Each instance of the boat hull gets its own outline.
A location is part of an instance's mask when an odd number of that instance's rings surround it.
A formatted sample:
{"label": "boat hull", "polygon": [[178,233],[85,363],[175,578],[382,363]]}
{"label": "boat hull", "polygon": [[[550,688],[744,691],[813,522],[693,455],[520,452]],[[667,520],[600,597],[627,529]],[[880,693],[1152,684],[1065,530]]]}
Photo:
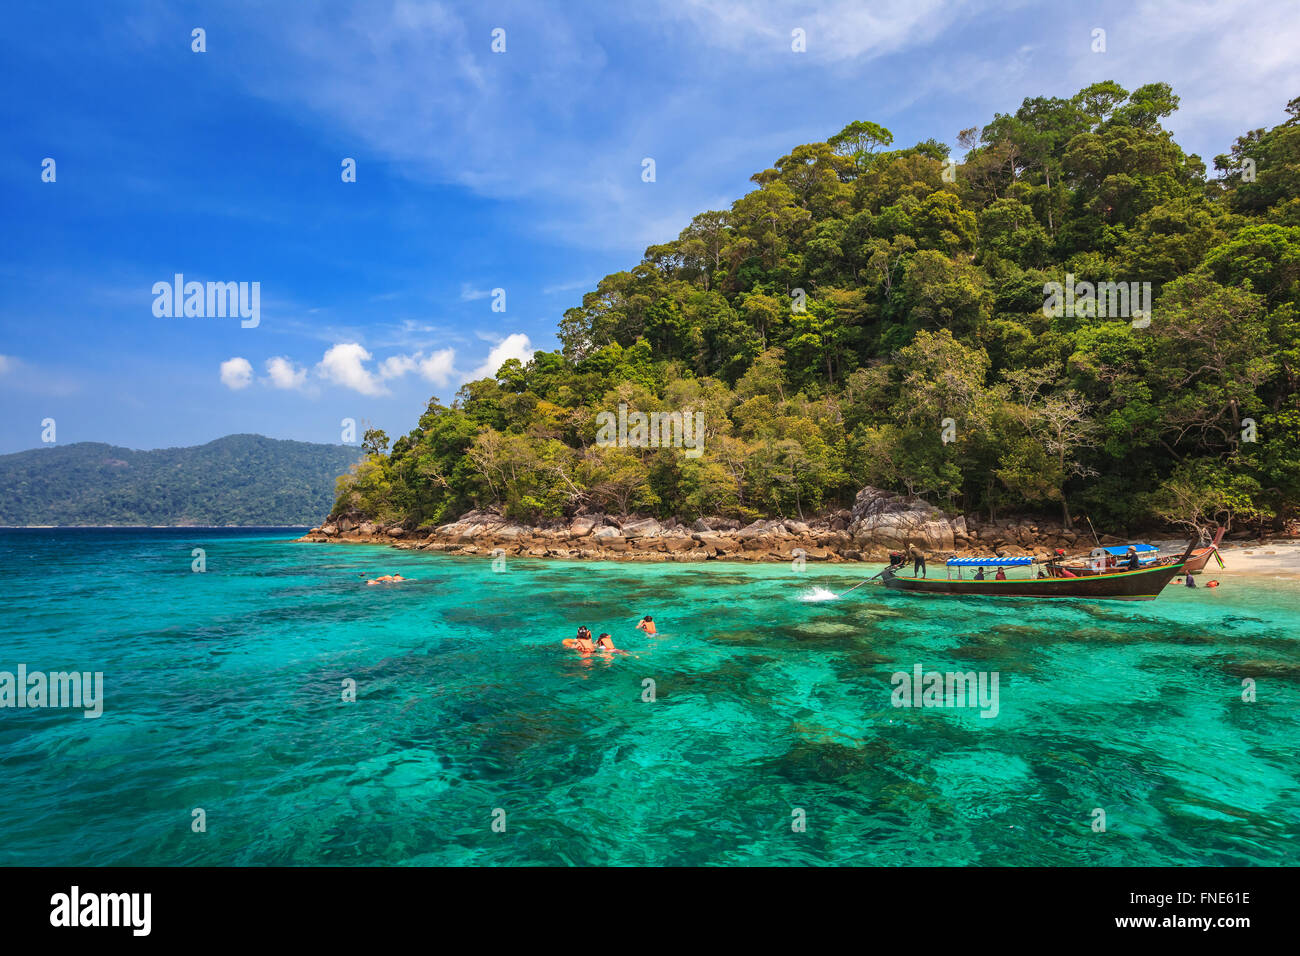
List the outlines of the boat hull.
{"label": "boat hull", "polygon": [[889,571],[884,572],[883,582],[887,588],[903,592],[928,595],[1024,598],[1100,599],[1141,601],[1154,599],[1184,569],[1183,561],[1169,565],[1071,578],[1016,579],[996,580],[965,580],[900,577]]}
{"label": "boat hull", "polygon": [[1185,572],[1201,572],[1205,567],[1218,548],[1210,547],[1196,550],[1185,564],[1184,569]]}

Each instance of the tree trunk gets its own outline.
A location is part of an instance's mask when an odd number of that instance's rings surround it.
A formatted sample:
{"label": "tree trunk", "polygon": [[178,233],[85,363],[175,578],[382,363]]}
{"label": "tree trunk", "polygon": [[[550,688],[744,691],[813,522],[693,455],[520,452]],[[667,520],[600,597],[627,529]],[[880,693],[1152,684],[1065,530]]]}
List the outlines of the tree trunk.
{"label": "tree trunk", "polygon": [[1050,165],[1045,162],[1044,165],[1045,178],[1048,191],[1047,196],[1047,210],[1049,222],[1049,233],[1054,236],[1055,235],[1054,222],[1054,218],[1052,208],[1052,200],[1050,174]]}

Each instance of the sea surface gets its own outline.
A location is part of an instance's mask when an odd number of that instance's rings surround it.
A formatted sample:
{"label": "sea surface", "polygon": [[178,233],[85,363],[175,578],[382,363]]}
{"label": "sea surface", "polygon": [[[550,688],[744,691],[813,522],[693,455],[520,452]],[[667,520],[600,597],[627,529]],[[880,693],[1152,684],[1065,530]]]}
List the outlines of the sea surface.
{"label": "sea surface", "polygon": [[[1300,583],[1279,578],[1229,579],[1218,589],[1171,587],[1154,603],[1107,603],[952,600],[891,593],[872,583],[831,601],[877,567],[573,562],[468,559],[370,546],[295,544],[296,530],[0,530],[0,670],[103,672],[103,715],[95,720],[69,709],[0,709],[0,865],[1280,865],[1297,863],[1300,817]],[[892,674],[922,670],[998,675],[997,716],[982,718],[979,707],[895,707]],[[611,634],[627,654],[584,657],[559,645],[580,623]],[[367,587],[366,579],[393,571],[411,581]],[[648,613],[661,631],[651,639],[633,628]],[[207,570],[192,570],[200,547]]]}

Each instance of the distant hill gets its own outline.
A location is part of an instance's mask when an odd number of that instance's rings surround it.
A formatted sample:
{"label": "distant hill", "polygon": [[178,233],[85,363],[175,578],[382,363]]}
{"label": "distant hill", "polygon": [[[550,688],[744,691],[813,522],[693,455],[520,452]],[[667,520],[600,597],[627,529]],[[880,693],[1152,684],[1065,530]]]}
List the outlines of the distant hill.
{"label": "distant hill", "polygon": [[273,439],[243,433],[224,437],[200,446],[142,451],[90,442],[42,448],[0,456],[0,526],[53,525],[311,525],[327,516],[334,499],[335,479],[363,456],[360,448]]}

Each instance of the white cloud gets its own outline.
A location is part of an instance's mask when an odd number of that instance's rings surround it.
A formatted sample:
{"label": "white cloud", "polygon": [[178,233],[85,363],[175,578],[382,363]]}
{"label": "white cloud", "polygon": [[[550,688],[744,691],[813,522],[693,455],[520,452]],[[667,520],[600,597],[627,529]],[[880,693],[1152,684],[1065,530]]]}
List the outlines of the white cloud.
{"label": "white cloud", "polygon": [[[386,357],[373,369],[368,365],[375,356],[358,342],[334,343],[315,366],[315,373],[324,382],[350,389],[369,396],[381,396],[391,394],[386,382],[414,373],[432,384],[445,387],[457,379],[458,374],[455,368],[455,349],[448,348],[430,352],[399,353]],[[264,381],[279,389],[299,389],[313,396],[319,393],[317,386],[308,382],[309,369],[296,365],[290,357],[278,356],[268,360],[265,365],[268,377]],[[244,388],[252,382],[252,365],[244,358],[233,358],[221,365],[222,381],[232,389]],[[503,361],[527,346],[527,336],[514,335],[509,337],[492,350]]]}
{"label": "white cloud", "polygon": [[548,285],[541,290],[544,295],[548,295],[581,289],[588,290],[594,290],[597,284],[596,280],[587,279],[589,280],[580,280]]}
{"label": "white cloud", "polygon": [[460,295],[461,301],[473,301],[486,298],[491,295],[491,291],[486,289],[475,289],[468,283],[462,283]]}
{"label": "white cloud", "polygon": [[377,396],[389,394],[388,390],[382,383],[365,365],[372,357],[371,353],[358,343],[339,343],[327,350],[317,368],[318,374],[327,381],[353,390],[368,396]]}
{"label": "white cloud", "polygon": [[407,355],[395,355],[386,359],[379,365],[378,376],[383,379],[399,378],[416,369],[417,363],[415,356]]}
{"label": "white cloud", "polygon": [[784,9],[760,6],[749,0],[675,0],[655,10],[660,16],[675,16],[694,24],[703,41],[731,51],[756,56],[792,53],[793,29],[803,29],[806,39],[806,57],[831,61],[858,58],[873,58],[927,42],[954,26],[959,17],[968,16],[982,4],[959,3],[952,0],[874,0],[870,4],[857,0],[832,0],[820,3],[814,13],[801,4],[786,4]]}
{"label": "white cloud", "polygon": [[468,376],[466,380],[473,380],[494,377],[502,364],[509,359],[514,358],[525,364],[533,358],[534,350],[527,335],[523,333],[512,333],[493,347],[484,363]]}
{"label": "white cloud", "polygon": [[274,387],[282,389],[299,389],[305,384],[307,376],[307,369],[296,367],[290,359],[283,357],[274,357],[266,362],[266,368],[271,382]]}
{"label": "white cloud", "polygon": [[[730,201],[749,188],[744,179],[798,143],[830,135],[852,119],[886,120],[904,145],[930,136],[944,141],[962,127],[987,122],[995,111],[1013,111],[1025,96],[1070,95],[1092,82],[1113,78],[1131,89],[1149,81],[1169,81],[1185,106],[1170,124],[1181,144],[1208,159],[1249,128],[1283,121],[1282,107],[1300,83],[1293,0],[1255,0],[1247,7],[1214,0],[1114,0],[1054,7],[1025,0],[831,0],[816,4],[783,0],[656,0],[571,18],[522,2],[500,4],[510,28],[508,54],[491,55],[482,19],[446,3],[422,5],[396,0],[323,19],[289,6],[265,15],[278,23],[240,49],[249,62],[236,71],[256,94],[315,118],[419,182],[462,186],[484,197],[527,201],[529,221],[538,232],[577,246],[639,252],[652,242],[666,241],[721,193]],[[1108,31],[1107,53],[1090,53],[1091,29],[1102,24]],[[655,185],[639,180],[644,155],[659,163]],[[790,32],[796,27],[807,31],[807,53],[792,53]],[[462,299],[484,298],[485,290],[464,285]],[[625,101],[639,104],[635,111],[614,108]],[[673,69],[659,71],[669,50]]]}
{"label": "white cloud", "polygon": [[455,350],[449,348],[435,352],[419,361],[419,373],[426,381],[439,386],[449,385],[455,375],[454,364]]}
{"label": "white cloud", "polygon": [[417,372],[423,379],[437,385],[448,385],[455,375],[454,363],[456,350],[449,348],[431,353],[427,356],[421,351],[410,354],[401,354],[388,357],[379,365],[379,377],[383,379],[397,378],[411,372]]}
{"label": "white cloud", "polygon": [[1106,53],[1073,57],[1068,86],[1074,90],[1099,79],[1113,78],[1130,90],[1147,83],[1167,81],[1182,100],[1178,112],[1162,122],[1186,151],[1199,153],[1212,170],[1213,155],[1227,152],[1233,140],[1254,127],[1270,127],[1286,120],[1283,108],[1300,86],[1300,59],[1296,55],[1295,4],[1286,0],[1260,0],[1246,8],[1213,0],[1146,0],[1117,7],[1108,28]]}
{"label": "white cloud", "polygon": [[34,364],[11,355],[0,354],[0,377],[6,390],[15,390],[33,395],[63,397],[74,395],[82,391],[85,382],[84,375],[77,373],[74,377],[64,373],[60,368],[41,364]]}
{"label": "white cloud", "polygon": [[232,390],[240,390],[251,384],[253,376],[252,364],[247,359],[240,357],[233,357],[221,363],[220,368],[220,379],[222,383]]}

